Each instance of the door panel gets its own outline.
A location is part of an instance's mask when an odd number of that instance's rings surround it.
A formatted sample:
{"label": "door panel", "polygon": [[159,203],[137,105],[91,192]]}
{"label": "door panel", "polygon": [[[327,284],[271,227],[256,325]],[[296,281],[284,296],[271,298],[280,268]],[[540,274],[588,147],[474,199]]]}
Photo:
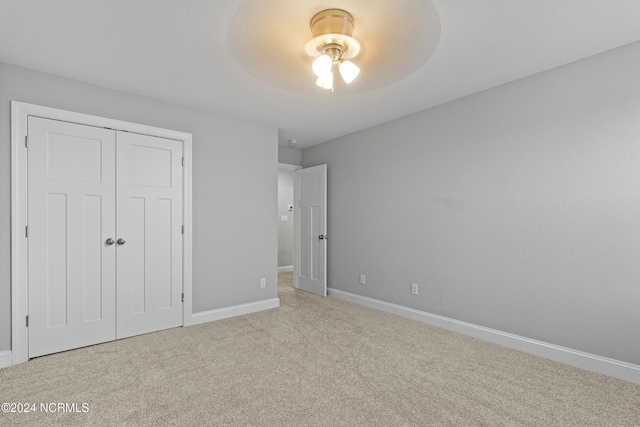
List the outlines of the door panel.
{"label": "door panel", "polygon": [[324,240],[320,240],[318,236],[324,233],[324,216],[320,206],[312,206],[310,210],[311,218],[311,233],[310,240],[312,249],[311,250],[311,271],[310,278],[315,281],[321,281],[324,277],[324,254],[325,244]]}
{"label": "door panel", "polygon": [[47,136],[46,148],[47,152],[46,156],[47,180],[75,181],[99,183],[102,182],[102,157],[103,153],[102,140],[63,133],[59,134],[50,131]]}
{"label": "door panel", "polygon": [[171,309],[172,305],[172,298],[173,289],[171,285],[172,261],[172,199],[158,199],[158,211],[157,220],[158,240],[157,244],[158,252],[158,280],[157,284],[158,292],[158,303],[157,305],[159,310]]}
{"label": "door panel", "polygon": [[115,236],[115,131],[33,117],[28,118],[29,147],[28,152],[28,215],[29,233],[28,240],[29,358],[115,339],[115,247],[104,244],[107,239]]}
{"label": "door panel", "polygon": [[117,158],[118,176],[117,194],[118,210],[118,238],[124,239],[125,243],[117,247],[117,337],[121,338],[182,325],[182,142],[173,140],[130,133],[118,132]]}
{"label": "door panel", "polygon": [[308,244],[309,237],[307,232],[309,229],[309,219],[310,215],[308,207],[298,207],[297,214],[298,223],[293,233],[297,236],[296,241],[298,242],[294,256],[296,256],[296,262],[294,262],[294,268],[297,268],[295,276],[298,278],[309,278],[311,263],[309,262],[310,248]]}
{"label": "door panel", "polygon": [[[55,328],[67,326],[67,313],[68,309],[67,298],[68,291],[67,270],[67,256],[68,252],[67,241],[67,194],[45,194],[47,202],[45,210],[48,214],[46,230],[47,234],[45,241],[47,245],[46,252],[46,264],[47,274],[44,284],[46,323],[46,328]],[[32,226],[32,242],[36,240],[34,234],[34,226]]]}
{"label": "door panel", "polygon": [[84,243],[83,248],[84,266],[84,277],[82,278],[85,302],[84,303],[84,321],[87,322],[98,320],[102,318],[102,287],[100,287],[102,271],[102,262],[101,264],[103,246],[100,232],[103,207],[102,204],[102,197],[92,195],[84,197]]}
{"label": "door panel", "polygon": [[[127,302],[123,302],[121,298],[118,303],[125,304],[129,304],[129,314],[145,313],[145,286],[146,282],[145,267],[145,223],[146,211],[145,207],[146,201],[143,197],[129,197],[127,209],[129,220],[129,232],[125,233],[125,222],[122,222],[118,228],[118,237],[126,236],[126,247],[118,245],[118,261],[122,261],[124,257],[128,257],[126,264],[128,268],[128,275],[118,275],[118,280],[121,281],[119,291],[128,293],[129,297]],[[119,265],[119,269],[125,267],[125,265]]]}
{"label": "door panel", "polygon": [[294,208],[295,212],[294,241],[294,287],[303,290],[326,296],[326,252],[327,248],[326,205],[326,164],[299,170],[294,173]]}

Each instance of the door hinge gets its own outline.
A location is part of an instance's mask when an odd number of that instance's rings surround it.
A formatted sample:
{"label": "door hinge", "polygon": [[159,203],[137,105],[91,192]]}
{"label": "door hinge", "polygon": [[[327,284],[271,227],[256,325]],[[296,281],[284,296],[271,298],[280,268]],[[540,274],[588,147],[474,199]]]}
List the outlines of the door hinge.
{"label": "door hinge", "polygon": [[182,293],[182,302],[184,302],[184,293]]}
{"label": "door hinge", "polygon": [[28,135],[25,135],[25,147],[28,148]]}
{"label": "door hinge", "polygon": [[26,319],[26,327],[29,327],[29,317],[27,314]]}
{"label": "door hinge", "polygon": [[184,168],[185,164],[185,159],[186,158],[182,157],[182,165]]}
{"label": "door hinge", "polygon": [[28,238],[28,226],[26,226],[25,229],[25,237]]}

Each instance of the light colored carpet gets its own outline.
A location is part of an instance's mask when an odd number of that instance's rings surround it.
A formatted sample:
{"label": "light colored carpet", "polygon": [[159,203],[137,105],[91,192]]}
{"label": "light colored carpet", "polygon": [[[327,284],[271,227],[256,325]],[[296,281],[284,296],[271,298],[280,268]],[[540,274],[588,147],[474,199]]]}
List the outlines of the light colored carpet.
{"label": "light colored carpet", "polygon": [[434,425],[636,426],[640,425],[640,386],[599,375],[330,297],[324,298],[292,289],[290,273],[280,274],[281,308],[196,326],[169,330],[38,358],[28,363],[0,370],[0,401],[5,402],[52,402],[88,404],[87,413],[48,413],[0,414],[0,425],[165,425],[188,426],[204,425],[371,426]]}

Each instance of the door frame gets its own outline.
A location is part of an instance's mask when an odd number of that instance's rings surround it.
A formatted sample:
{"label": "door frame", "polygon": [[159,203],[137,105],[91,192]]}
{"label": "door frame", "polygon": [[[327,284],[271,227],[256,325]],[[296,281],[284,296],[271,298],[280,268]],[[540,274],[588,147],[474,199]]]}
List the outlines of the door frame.
{"label": "door frame", "polygon": [[148,135],[182,141],[184,161],[183,178],[183,222],[184,226],[183,247],[183,290],[184,294],[183,313],[183,326],[189,326],[192,321],[192,172],[191,164],[192,154],[192,135],[188,133],[85,114],[11,100],[11,310],[11,348],[13,365],[28,361],[28,329],[26,325],[26,317],[28,313],[28,290],[27,239],[25,235],[27,224],[27,155],[26,141],[28,116],[32,116]]}

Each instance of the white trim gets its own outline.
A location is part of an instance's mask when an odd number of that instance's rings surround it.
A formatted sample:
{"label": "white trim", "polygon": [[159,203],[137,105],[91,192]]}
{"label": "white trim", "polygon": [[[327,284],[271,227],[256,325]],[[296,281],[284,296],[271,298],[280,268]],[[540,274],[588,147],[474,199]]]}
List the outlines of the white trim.
{"label": "white trim", "polygon": [[13,365],[13,359],[12,352],[10,351],[0,351],[0,368],[8,367],[9,366]]}
{"label": "white trim", "polygon": [[183,290],[184,294],[183,311],[183,326],[187,326],[191,325],[193,303],[192,284],[192,221],[192,134],[186,134],[186,138],[183,141],[184,168],[183,183],[183,223],[184,227],[183,242]]}
{"label": "white trim", "polygon": [[12,317],[11,321],[12,327],[12,365],[27,361],[28,357],[27,345],[28,339],[26,324],[26,316],[28,312],[27,283],[27,247],[24,232],[26,227],[27,213],[27,163],[26,148],[24,143],[27,132],[27,113],[22,104],[11,101],[11,170],[12,176],[11,187],[12,211],[11,220],[11,267]]}
{"label": "white trim", "polygon": [[426,312],[370,298],[335,289],[329,287],[329,295],[348,301],[394,314],[434,326],[449,330],[545,358],[590,371],[606,375],[640,385],[640,365],[633,364],[604,357],[543,342],[485,327]]}
{"label": "white trim", "polygon": [[68,111],[15,101],[11,101],[11,183],[11,268],[12,316],[12,365],[28,361],[28,332],[25,321],[28,312],[27,273],[27,244],[24,234],[27,217],[27,150],[25,146],[25,138],[27,134],[27,116],[34,116],[94,126],[103,127],[182,141],[185,160],[183,188],[183,219],[184,223],[183,250],[183,291],[185,295],[185,302],[183,306],[183,325],[189,325],[192,318],[192,174],[191,166],[192,152],[192,135],[187,133]]}
{"label": "white trim", "polygon": [[280,306],[280,302],[279,298],[274,298],[266,300],[249,303],[202,312],[194,313],[191,320],[191,325],[195,325],[224,319],[257,312],[277,308]]}
{"label": "white trim", "polygon": [[287,272],[293,272],[293,265],[289,266],[278,267],[278,273]]}
{"label": "white trim", "polygon": [[278,163],[278,169],[281,170],[286,171],[293,172],[297,170],[302,168],[302,166],[295,165],[291,164],[282,163]]}

